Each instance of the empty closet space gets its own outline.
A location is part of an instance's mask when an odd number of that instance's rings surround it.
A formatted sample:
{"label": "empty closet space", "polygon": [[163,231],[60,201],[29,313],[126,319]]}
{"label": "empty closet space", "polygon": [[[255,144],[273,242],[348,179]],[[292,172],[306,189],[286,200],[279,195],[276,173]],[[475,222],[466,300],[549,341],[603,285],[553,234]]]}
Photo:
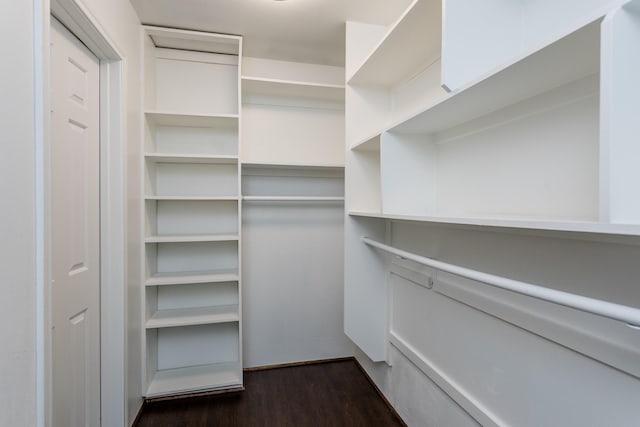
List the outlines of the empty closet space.
{"label": "empty closet space", "polygon": [[350,356],[350,345],[343,332],[342,318],[344,178],[344,69],[340,67],[245,57],[242,63],[241,153],[242,175],[242,245],[245,367],[251,367]]}

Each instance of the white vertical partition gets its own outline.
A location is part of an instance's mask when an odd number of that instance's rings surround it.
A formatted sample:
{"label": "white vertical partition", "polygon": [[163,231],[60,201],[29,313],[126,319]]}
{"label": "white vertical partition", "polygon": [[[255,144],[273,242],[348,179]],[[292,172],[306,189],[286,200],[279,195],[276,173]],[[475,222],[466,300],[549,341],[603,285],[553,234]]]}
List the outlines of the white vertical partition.
{"label": "white vertical partition", "polygon": [[601,183],[600,190],[600,211],[601,221],[612,223],[640,224],[640,199],[637,195],[640,172],[638,161],[640,157],[640,112],[640,86],[637,81],[640,74],[640,57],[638,53],[640,42],[640,2],[635,0],[609,14],[602,23],[601,97],[600,162]]}

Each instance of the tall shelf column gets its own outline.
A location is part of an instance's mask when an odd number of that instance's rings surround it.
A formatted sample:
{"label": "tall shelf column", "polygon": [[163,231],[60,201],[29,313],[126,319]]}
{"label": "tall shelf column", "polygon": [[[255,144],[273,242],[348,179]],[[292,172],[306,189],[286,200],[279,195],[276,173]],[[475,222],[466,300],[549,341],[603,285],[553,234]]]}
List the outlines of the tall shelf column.
{"label": "tall shelf column", "polygon": [[144,59],[144,165],[145,213],[144,256],[146,279],[144,285],[144,341],[146,373],[143,388],[146,398],[220,389],[242,388],[241,254],[239,137],[240,119],[239,112],[241,37],[145,26],[142,31]]}

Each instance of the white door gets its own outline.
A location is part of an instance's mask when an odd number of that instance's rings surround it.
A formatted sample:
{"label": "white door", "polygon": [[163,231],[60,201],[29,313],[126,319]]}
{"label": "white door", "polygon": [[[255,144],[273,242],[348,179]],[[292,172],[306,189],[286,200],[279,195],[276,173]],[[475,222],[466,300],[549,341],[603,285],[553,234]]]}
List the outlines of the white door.
{"label": "white door", "polygon": [[53,281],[51,294],[52,308],[52,407],[54,427],[98,426],[100,422],[100,331],[99,294],[100,290],[99,215],[99,61],[88,49],[56,20],[51,21],[51,63],[52,69],[51,92],[51,175],[52,243],[51,252]]}

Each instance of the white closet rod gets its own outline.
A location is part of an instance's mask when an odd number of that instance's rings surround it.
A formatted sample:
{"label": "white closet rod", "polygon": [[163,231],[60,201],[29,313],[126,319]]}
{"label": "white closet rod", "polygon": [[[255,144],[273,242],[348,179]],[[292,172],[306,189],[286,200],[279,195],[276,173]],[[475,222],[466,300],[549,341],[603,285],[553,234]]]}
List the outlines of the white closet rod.
{"label": "white closet rod", "polygon": [[363,236],[362,241],[366,244],[405,259],[413,261],[442,271],[528,296],[623,322],[634,328],[640,328],[640,309],[573,294],[498,276],[428,258],[395,248]]}
{"label": "white closet rod", "polygon": [[316,197],[312,196],[244,196],[241,198],[245,201],[272,201],[295,202],[307,201],[314,202],[343,202],[345,197],[330,197],[320,196]]}

